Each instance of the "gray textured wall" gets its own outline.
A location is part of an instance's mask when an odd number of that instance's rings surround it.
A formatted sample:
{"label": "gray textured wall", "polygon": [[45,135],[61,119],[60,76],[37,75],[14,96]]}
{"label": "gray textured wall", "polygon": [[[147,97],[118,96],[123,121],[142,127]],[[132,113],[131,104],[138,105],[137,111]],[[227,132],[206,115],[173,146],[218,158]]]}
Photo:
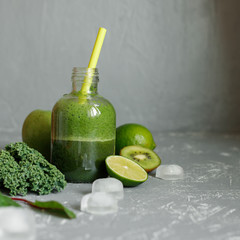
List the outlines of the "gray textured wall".
{"label": "gray textured wall", "polygon": [[0,132],[5,133],[16,132],[20,133],[22,124],[27,114],[35,109],[50,109],[61,95],[70,91],[71,85],[70,79],[72,66],[87,66],[98,29],[101,25],[108,30],[99,61],[100,78],[99,92],[113,103],[117,112],[117,124],[128,122],[137,122],[145,125],[152,130],[165,131],[171,130],[208,131],[229,131],[240,130],[240,88],[240,0],[234,0],[100,0],[96,1],[70,0],[0,0],[0,110]]}

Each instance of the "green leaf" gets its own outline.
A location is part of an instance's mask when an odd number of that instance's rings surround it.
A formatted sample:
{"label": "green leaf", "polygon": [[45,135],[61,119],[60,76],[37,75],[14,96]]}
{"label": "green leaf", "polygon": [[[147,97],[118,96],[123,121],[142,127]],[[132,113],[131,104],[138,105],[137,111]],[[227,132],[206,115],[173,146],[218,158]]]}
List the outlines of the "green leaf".
{"label": "green leaf", "polygon": [[14,201],[10,198],[6,196],[5,196],[0,193],[0,207],[13,206],[17,207],[21,207],[21,205],[20,205]]}
{"label": "green leaf", "polygon": [[38,201],[32,202],[28,200],[21,198],[12,198],[12,200],[18,201],[22,201],[33,207],[40,209],[45,210],[52,213],[56,215],[61,215],[62,217],[66,217],[71,219],[76,218],[76,215],[71,211],[58,202],[56,201],[48,201],[44,202]]}
{"label": "green leaf", "polygon": [[45,210],[53,212],[57,214],[59,214],[71,219],[76,218],[76,217],[75,213],[71,211],[67,208],[63,206],[63,205],[56,201],[50,201],[44,202],[36,201],[33,203],[32,201],[30,205],[34,207],[40,208]]}

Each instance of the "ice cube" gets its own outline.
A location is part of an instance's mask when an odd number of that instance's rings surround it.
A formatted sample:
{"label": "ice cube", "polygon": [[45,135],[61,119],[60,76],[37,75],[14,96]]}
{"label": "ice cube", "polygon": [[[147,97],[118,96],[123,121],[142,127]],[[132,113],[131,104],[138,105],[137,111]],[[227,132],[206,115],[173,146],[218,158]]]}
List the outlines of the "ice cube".
{"label": "ice cube", "polygon": [[161,165],[157,168],[155,177],[160,178],[166,180],[175,180],[182,179],[184,176],[184,171],[182,167],[178,165]]}
{"label": "ice cube", "polygon": [[91,193],[87,194],[82,197],[80,207],[81,211],[87,212],[88,202],[89,196],[90,198]]}
{"label": "ice cube", "polygon": [[116,198],[117,200],[123,199],[124,192],[123,191],[123,186],[122,182],[117,179],[108,177],[110,178],[101,178],[94,181],[92,185],[92,192],[106,192],[110,194]]}
{"label": "ice cube", "polygon": [[109,214],[117,212],[118,208],[118,203],[117,199],[110,194],[105,192],[96,192],[92,193],[84,195],[81,201],[81,211],[82,211],[93,214]]}
{"label": "ice cube", "polygon": [[29,210],[24,208],[18,207],[0,207],[0,239],[7,240],[34,240],[35,238],[35,219],[33,213]]}

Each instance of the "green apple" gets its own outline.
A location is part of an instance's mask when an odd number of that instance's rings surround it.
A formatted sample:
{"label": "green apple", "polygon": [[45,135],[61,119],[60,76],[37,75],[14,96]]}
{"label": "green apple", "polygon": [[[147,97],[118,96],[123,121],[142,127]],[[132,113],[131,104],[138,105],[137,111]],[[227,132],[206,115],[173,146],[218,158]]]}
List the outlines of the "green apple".
{"label": "green apple", "polygon": [[51,111],[47,110],[34,110],[27,116],[23,124],[22,131],[22,140],[31,147],[37,150],[48,160],[50,160],[51,137]]}

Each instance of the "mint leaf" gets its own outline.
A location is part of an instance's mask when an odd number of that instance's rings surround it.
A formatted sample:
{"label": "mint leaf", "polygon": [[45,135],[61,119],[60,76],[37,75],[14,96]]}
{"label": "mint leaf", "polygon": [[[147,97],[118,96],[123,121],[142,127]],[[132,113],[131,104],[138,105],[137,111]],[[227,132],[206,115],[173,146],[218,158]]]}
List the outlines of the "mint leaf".
{"label": "mint leaf", "polygon": [[20,205],[14,201],[10,198],[6,196],[5,196],[0,193],[0,207],[5,207],[10,206],[21,207],[21,205]]}

